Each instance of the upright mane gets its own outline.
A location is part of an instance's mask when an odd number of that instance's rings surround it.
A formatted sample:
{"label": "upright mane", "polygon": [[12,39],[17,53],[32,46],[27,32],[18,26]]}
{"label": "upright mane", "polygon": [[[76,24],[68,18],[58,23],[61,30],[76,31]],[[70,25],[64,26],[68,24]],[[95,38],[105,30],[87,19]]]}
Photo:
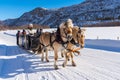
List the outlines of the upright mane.
{"label": "upright mane", "polygon": [[59,30],[59,33],[62,41],[65,42],[70,41],[72,38],[72,32],[73,24],[71,19],[70,19],[66,20],[66,21],[61,23],[58,30]]}
{"label": "upright mane", "polygon": [[56,40],[58,43],[62,43],[63,41],[61,37],[60,28],[58,26],[56,33]]}

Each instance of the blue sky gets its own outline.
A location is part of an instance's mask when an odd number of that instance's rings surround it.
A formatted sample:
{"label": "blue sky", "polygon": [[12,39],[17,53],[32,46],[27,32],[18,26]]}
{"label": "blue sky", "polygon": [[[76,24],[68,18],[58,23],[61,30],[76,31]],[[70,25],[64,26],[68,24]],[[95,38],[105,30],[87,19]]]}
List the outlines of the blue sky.
{"label": "blue sky", "polygon": [[55,8],[59,8],[72,5],[81,3],[82,2],[86,0],[0,0],[0,20],[10,19],[8,18],[12,19],[10,18],[16,18],[20,17],[23,13],[28,12],[32,10],[37,7],[41,7],[50,9]]}

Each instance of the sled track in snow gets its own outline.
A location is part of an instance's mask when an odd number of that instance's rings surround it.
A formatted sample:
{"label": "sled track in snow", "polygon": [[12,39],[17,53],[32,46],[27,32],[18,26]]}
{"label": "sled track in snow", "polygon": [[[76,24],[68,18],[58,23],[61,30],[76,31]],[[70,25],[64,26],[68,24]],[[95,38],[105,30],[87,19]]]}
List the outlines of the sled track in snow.
{"label": "sled track in snow", "polygon": [[[54,54],[51,50],[51,52],[49,52],[49,58],[50,62],[43,61],[42,63],[40,56],[40,54],[38,55],[33,54],[25,50],[20,48],[21,47],[16,46],[16,40],[15,36],[13,36],[7,35],[2,32],[0,32],[0,38],[3,37],[0,40],[0,80],[120,80],[120,54],[119,52],[100,50],[92,49],[88,48],[84,48],[84,49],[79,52],[81,52],[81,56],[75,56],[74,59],[77,65],[76,67],[71,66],[71,62],[69,61],[67,66],[64,68],[63,69],[62,64],[64,60],[65,59],[60,57],[62,56],[59,56],[58,62],[59,68],[58,70],[54,70],[54,65],[53,67],[54,61]],[[14,35],[11,30],[6,33],[12,34]],[[118,43],[114,45],[118,45],[120,43]]]}

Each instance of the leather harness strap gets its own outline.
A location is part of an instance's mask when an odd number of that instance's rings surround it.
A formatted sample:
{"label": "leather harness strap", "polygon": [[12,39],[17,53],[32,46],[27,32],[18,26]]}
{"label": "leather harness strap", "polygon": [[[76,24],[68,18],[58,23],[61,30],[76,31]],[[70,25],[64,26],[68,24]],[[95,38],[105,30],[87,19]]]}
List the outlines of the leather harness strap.
{"label": "leather harness strap", "polygon": [[[50,46],[54,49],[53,45],[55,41],[56,42],[60,44],[62,44],[62,45],[66,50],[67,48],[66,44],[68,44],[70,42],[71,42],[71,43],[76,45],[77,44],[73,38],[71,41],[69,41],[64,42],[61,37],[60,30],[60,28],[58,26],[56,33],[55,38],[56,39],[52,41],[52,35],[53,37],[55,33],[50,33],[50,44],[46,45],[46,46],[42,43],[41,42],[39,43],[43,46],[42,50],[45,46],[46,47]],[[77,37],[78,37],[78,36],[77,35]]]}

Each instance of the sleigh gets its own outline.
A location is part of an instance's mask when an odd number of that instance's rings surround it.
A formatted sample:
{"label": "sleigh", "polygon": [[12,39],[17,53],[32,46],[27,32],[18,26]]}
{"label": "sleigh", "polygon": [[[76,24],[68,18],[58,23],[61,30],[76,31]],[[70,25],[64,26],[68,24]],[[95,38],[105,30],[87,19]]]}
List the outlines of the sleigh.
{"label": "sleigh", "polygon": [[22,49],[30,50],[37,47],[38,45],[39,40],[36,36],[32,36],[28,34],[18,33],[16,35],[17,39],[16,40],[18,46],[24,48]]}

